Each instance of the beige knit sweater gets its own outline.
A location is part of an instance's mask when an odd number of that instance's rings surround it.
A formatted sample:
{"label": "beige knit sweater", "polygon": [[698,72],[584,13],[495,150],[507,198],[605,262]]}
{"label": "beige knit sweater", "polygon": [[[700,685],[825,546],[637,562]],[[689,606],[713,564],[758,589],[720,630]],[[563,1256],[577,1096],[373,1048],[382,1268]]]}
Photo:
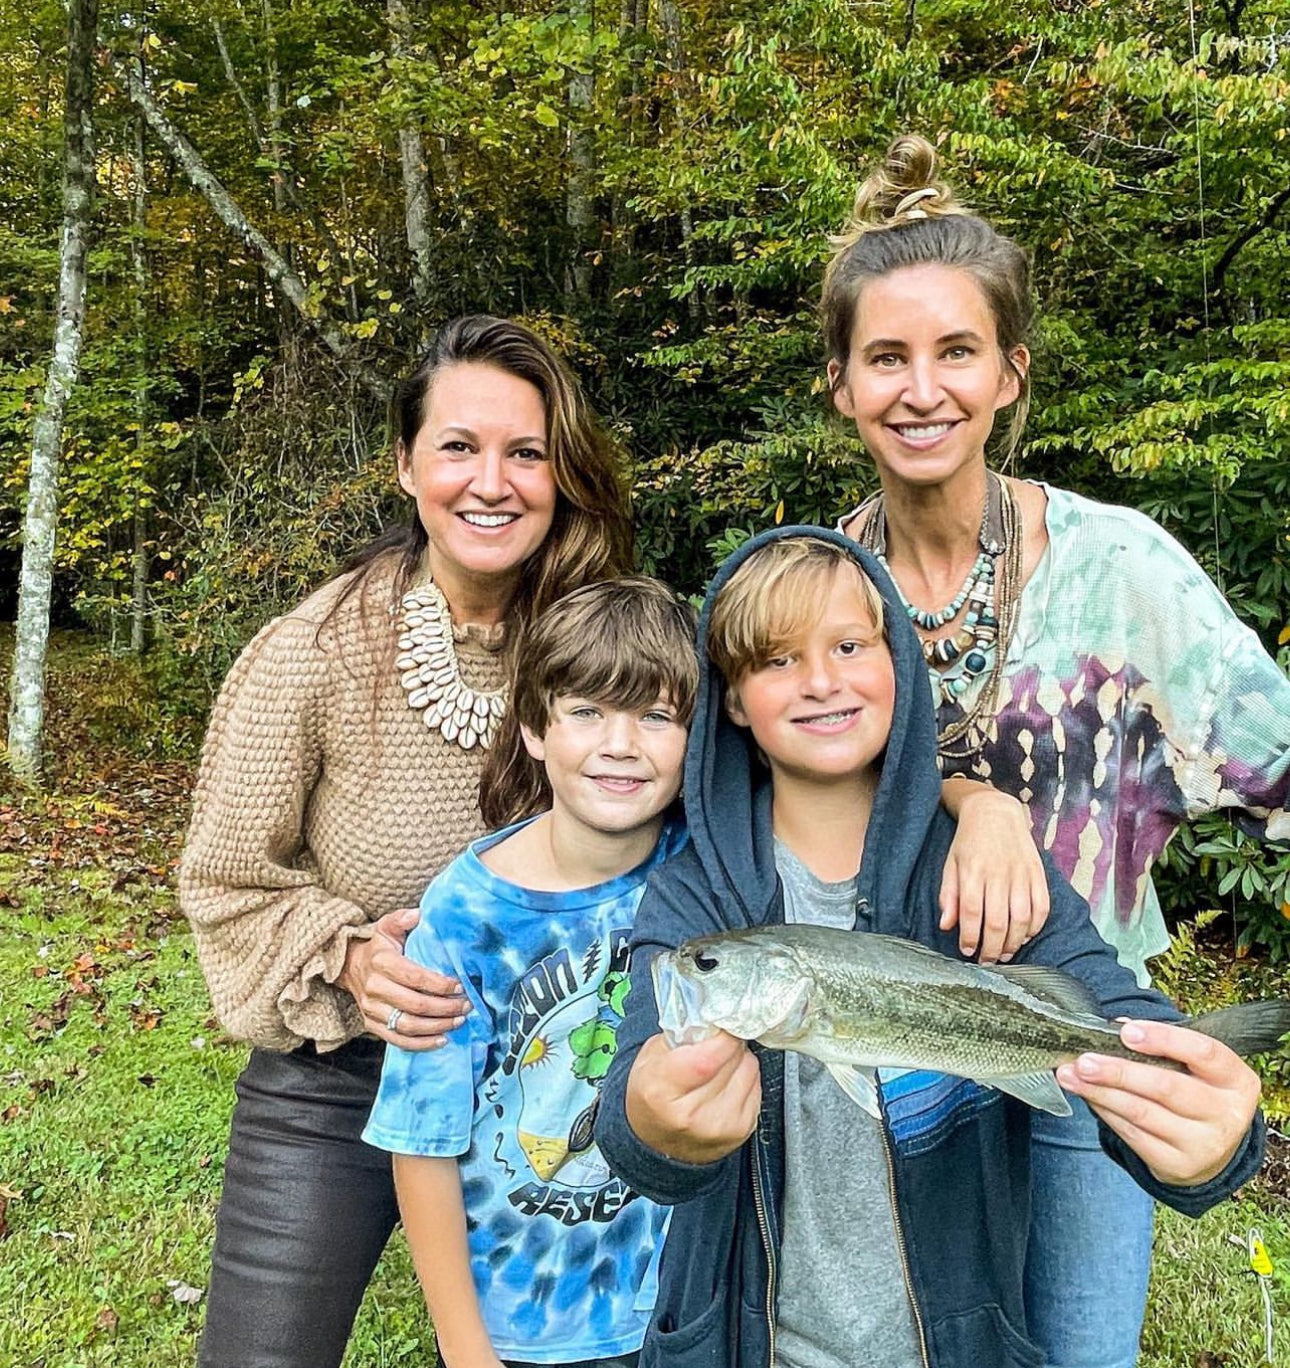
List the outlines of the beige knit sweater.
{"label": "beige knit sweater", "polygon": [[[336,983],[350,939],[371,934],[370,923],[393,909],[417,904],[429,880],[483,827],[476,800],[482,754],[448,743],[408,706],[391,653],[393,563],[371,575],[319,633],[319,626],[350,577],[340,577],[258,633],[232,668],[213,711],[195,791],[193,815],[179,874],[180,906],[191,923],[216,1012],[229,1033],[263,1048],[286,1050],[313,1039],[321,1050],[333,1049],[364,1030],[357,1005]],[[475,687],[493,689],[502,682],[502,628],[454,628],[462,678]]]}

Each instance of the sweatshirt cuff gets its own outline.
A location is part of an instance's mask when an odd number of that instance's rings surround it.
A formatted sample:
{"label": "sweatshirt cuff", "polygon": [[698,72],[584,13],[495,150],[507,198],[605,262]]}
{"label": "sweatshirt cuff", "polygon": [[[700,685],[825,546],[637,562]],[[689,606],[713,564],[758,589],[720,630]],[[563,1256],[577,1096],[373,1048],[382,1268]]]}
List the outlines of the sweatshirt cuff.
{"label": "sweatshirt cuff", "polygon": [[601,1105],[596,1126],[596,1139],[602,1154],[612,1170],[642,1196],[661,1205],[673,1205],[703,1196],[718,1188],[724,1180],[728,1165],[738,1152],[710,1163],[698,1164],[666,1156],[647,1145],[633,1132],[623,1111],[606,1116],[607,1108]]}
{"label": "sweatshirt cuff", "polygon": [[1243,1143],[1223,1171],[1204,1183],[1187,1186],[1166,1184],[1155,1178],[1142,1160],[1099,1119],[1099,1129],[1103,1147],[1151,1197],[1184,1215],[1196,1218],[1234,1193],[1257,1175],[1263,1161],[1266,1131],[1264,1119],[1260,1110],[1256,1115]]}

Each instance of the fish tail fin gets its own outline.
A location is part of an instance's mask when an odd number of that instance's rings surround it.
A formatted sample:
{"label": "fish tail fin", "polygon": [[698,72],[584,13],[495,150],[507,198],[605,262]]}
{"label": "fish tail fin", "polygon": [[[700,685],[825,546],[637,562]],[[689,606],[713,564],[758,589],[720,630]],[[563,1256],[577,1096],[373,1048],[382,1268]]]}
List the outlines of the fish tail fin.
{"label": "fish tail fin", "polygon": [[1290,1000],[1271,999],[1263,1001],[1241,1004],[1186,1019],[1181,1024],[1220,1041],[1242,1056],[1277,1050],[1283,1036],[1290,1033]]}

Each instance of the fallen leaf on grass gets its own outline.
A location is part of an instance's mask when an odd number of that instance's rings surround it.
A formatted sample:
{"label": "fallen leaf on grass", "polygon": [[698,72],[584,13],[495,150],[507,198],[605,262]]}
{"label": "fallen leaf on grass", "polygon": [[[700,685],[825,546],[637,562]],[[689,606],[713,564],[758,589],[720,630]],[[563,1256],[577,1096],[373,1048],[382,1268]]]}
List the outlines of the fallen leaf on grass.
{"label": "fallen leaf on grass", "polygon": [[118,1314],[110,1307],[104,1307],[97,1315],[95,1323],[97,1329],[111,1333],[115,1331],[119,1322]]}
{"label": "fallen leaf on grass", "polygon": [[189,1285],[178,1279],[167,1279],[167,1284],[172,1290],[172,1297],[177,1303],[185,1305],[195,1304],[200,1301],[203,1295],[203,1290]]}
{"label": "fallen leaf on grass", "polygon": [[163,1018],[164,1014],[161,1009],[144,1007],[140,1002],[133,1002],[128,1006],[133,1026],[137,1029],[147,1031],[154,1030]]}

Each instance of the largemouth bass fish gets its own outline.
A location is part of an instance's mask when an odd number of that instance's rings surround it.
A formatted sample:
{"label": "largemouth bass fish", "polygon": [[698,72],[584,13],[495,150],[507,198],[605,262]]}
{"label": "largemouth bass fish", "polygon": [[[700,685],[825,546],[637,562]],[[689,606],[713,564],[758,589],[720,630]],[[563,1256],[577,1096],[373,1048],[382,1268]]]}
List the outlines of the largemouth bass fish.
{"label": "largemouth bass fish", "polygon": [[[692,939],[655,957],[652,972],[661,1028],[670,1045],[693,1043],[720,1030],[769,1047],[797,1051],[823,1061],[848,1096],[876,1117],[878,1106],[874,1069],[882,1067],[934,1070],[994,1087],[1056,1116],[1072,1111],[1051,1071],[1089,1051],[1180,1069],[1180,1064],[1131,1051],[1119,1039],[1119,1025],[1105,1020],[1087,987],[1059,970],[1034,966],[984,966],[950,958],[918,944],[886,935],[799,924],[742,930]],[[1241,1055],[1273,1050],[1290,1028],[1290,1001],[1272,1000],[1236,1006],[1178,1023],[1224,1042]]]}

